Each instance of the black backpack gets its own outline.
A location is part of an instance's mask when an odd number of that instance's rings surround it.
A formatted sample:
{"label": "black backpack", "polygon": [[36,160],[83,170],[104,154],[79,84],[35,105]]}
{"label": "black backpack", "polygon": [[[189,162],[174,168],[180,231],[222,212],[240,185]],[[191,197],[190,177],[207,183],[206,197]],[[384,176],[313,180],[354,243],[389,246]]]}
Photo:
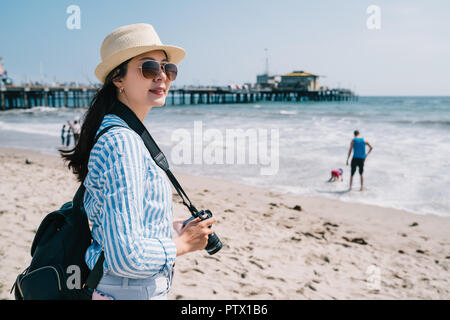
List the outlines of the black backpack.
{"label": "black backpack", "polygon": [[[66,203],[59,209],[48,214],[41,223],[34,238],[31,249],[32,262],[17,278],[12,289],[16,300],[59,300],[63,299],[80,300],[91,300],[93,291],[103,275],[104,252],[103,251],[91,272],[85,262],[85,252],[92,242],[92,238],[87,215],[82,204],[85,188],[82,182],[72,201]],[[94,143],[108,130],[116,125],[112,125],[103,129],[95,139]]]}

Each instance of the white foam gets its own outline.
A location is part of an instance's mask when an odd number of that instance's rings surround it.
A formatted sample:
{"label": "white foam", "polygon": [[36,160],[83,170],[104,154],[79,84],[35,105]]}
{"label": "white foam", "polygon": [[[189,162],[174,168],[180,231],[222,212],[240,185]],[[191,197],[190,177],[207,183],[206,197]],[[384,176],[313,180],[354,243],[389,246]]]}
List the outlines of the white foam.
{"label": "white foam", "polygon": [[46,135],[54,137],[57,137],[61,135],[60,133],[61,127],[59,124],[49,124],[41,123],[43,124],[25,123],[11,123],[0,121],[0,130],[18,132],[26,133],[31,134],[37,134]]}
{"label": "white foam", "polygon": [[35,106],[35,107],[24,109],[20,109],[6,110],[2,112],[5,114],[24,114],[45,113],[52,113],[56,114],[57,113],[62,113],[60,112],[65,111],[69,112],[72,111],[72,108],[68,108],[64,107],[59,108],[44,106]]}
{"label": "white foam", "polygon": [[280,110],[279,113],[285,115],[293,115],[297,114],[297,111],[289,110]]}

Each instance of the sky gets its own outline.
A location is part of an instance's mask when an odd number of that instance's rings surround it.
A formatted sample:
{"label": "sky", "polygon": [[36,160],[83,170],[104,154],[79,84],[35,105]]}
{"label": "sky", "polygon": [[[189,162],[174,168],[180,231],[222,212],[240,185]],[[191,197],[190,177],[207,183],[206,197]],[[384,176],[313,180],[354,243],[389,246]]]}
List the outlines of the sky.
{"label": "sky", "polygon": [[[359,95],[380,96],[430,96],[450,94],[450,1],[442,0],[417,1],[413,0],[380,0],[314,1],[292,0],[129,0],[125,1],[107,0],[16,0],[12,1],[0,0],[0,52],[9,75],[17,85],[25,80],[40,81],[44,77],[50,81],[92,83],[97,82],[93,71],[101,61],[100,50],[103,39],[114,29],[124,25],[142,22],[152,24],[164,44],[180,46],[188,53],[179,66],[179,75],[173,85],[223,85],[256,82],[256,75],[265,72],[266,47],[269,61],[269,73],[280,75],[300,69],[318,75],[320,84],[331,88],[342,87],[352,89]],[[69,29],[65,23],[71,15],[66,9],[73,4],[80,8],[80,29]],[[375,4],[376,11],[370,9]]]}

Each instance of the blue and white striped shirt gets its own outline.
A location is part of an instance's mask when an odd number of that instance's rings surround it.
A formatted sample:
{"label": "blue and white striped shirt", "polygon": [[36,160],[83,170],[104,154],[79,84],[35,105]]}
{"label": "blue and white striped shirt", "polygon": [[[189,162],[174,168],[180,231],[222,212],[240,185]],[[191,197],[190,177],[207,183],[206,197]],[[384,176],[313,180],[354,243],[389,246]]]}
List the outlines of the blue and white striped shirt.
{"label": "blue and white striped shirt", "polygon": [[129,127],[126,122],[116,115],[108,114],[104,118],[98,130],[97,135],[104,127],[117,124],[130,128],[114,127],[102,135],[92,149],[88,164],[88,173],[84,183],[86,190],[84,198],[84,207],[89,219],[92,223],[92,234],[94,242],[87,250],[85,257],[88,267],[92,270],[103,248],[105,256],[104,271],[117,276],[132,278],[145,278],[153,276],[167,268],[172,267],[176,257],[176,247],[173,239],[173,213],[172,192],[170,183],[164,171],[155,163],[140,136]]}

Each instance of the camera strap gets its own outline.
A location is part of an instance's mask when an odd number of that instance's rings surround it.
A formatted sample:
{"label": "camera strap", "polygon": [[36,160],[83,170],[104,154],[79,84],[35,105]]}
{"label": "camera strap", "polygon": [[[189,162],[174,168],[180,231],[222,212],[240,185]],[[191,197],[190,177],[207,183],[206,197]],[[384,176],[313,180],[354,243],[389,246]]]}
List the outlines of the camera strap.
{"label": "camera strap", "polygon": [[[111,113],[116,115],[126,122],[130,128],[140,136],[155,162],[167,175],[172,184],[182,200],[182,203],[186,206],[194,217],[198,211],[192,203],[183,189],[173,174],[169,169],[169,165],[167,159],[154,140],[144,125],[131,109],[118,100],[115,104]],[[189,204],[185,201],[189,201]]]}

